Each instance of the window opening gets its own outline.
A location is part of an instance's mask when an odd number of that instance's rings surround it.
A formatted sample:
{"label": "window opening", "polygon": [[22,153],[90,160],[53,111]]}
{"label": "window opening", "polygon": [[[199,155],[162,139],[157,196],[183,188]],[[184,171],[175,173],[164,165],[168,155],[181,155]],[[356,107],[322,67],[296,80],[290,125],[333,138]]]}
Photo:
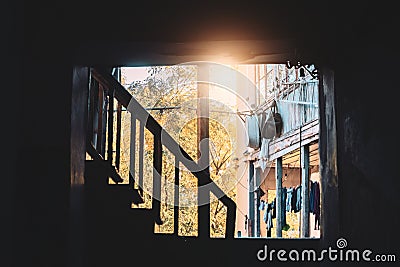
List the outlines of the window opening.
{"label": "window opening", "polygon": [[[321,194],[319,168],[318,127],[318,91],[319,81],[314,65],[304,66],[287,64],[264,64],[212,65],[207,69],[210,80],[225,80],[219,83],[208,82],[209,175],[216,185],[236,203],[235,238],[258,238],[275,237],[289,238],[320,237]],[[120,67],[120,82],[149,113],[193,159],[198,160],[198,124],[196,120],[198,113],[199,66],[194,64],[168,66]],[[198,236],[197,181],[180,163],[176,164],[170,151],[163,146],[162,152],[161,199],[160,213],[164,223],[154,227],[155,233],[171,233],[178,229],[178,235]],[[132,119],[127,108],[122,108],[120,142],[118,149],[122,151],[118,159],[119,171],[126,184],[131,177],[135,182],[135,187],[142,190],[144,203],[131,206],[135,208],[151,208],[153,152],[154,139],[137,119]],[[215,195],[210,194],[209,231],[211,237],[224,237],[227,211]],[[104,136],[105,148],[112,147],[115,154],[115,139]],[[173,204],[179,188],[179,210]],[[305,176],[308,182],[308,189],[305,194],[302,189]],[[278,175],[281,180],[281,187],[276,183]],[[307,194],[308,202],[300,200]],[[112,105],[117,113],[118,103]],[[112,140],[113,145],[107,145],[108,140]],[[277,205],[277,195],[282,197]],[[306,204],[307,213],[302,212]],[[308,224],[308,232],[303,226]],[[176,174],[176,167],[181,170]],[[282,211],[277,211],[279,205]],[[178,222],[173,220],[178,217]]]}

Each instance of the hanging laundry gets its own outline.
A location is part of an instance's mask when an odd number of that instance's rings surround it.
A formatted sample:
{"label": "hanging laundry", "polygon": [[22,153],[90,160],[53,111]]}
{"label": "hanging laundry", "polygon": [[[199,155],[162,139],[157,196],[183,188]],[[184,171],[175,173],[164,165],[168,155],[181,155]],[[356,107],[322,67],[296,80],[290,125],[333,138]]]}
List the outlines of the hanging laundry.
{"label": "hanging laundry", "polygon": [[315,203],[314,198],[315,200],[315,184],[312,180],[310,184],[309,199],[309,209],[310,213],[315,213],[315,206],[314,208]]}
{"label": "hanging laundry", "polygon": [[274,118],[273,113],[271,110],[267,110],[269,111],[263,112],[261,122],[261,137],[267,139],[271,139],[275,137],[276,133],[276,129],[275,122]]}
{"label": "hanging laundry", "polygon": [[266,227],[267,231],[271,230],[272,226],[273,228],[272,213],[272,205],[271,203],[267,203],[266,206],[267,207],[265,212],[264,215],[264,222],[266,223]]}
{"label": "hanging laundry", "polygon": [[291,204],[293,193],[293,188],[291,187],[286,190],[287,197],[286,195],[286,212],[290,212],[291,210],[292,205]]}
{"label": "hanging laundry", "polygon": [[273,216],[274,206],[274,202],[270,202],[272,203],[266,203],[265,206],[266,207],[263,218],[265,223],[266,223],[267,237],[271,237],[271,230],[273,227],[273,220],[272,222]]}
{"label": "hanging laundry", "polygon": [[319,229],[320,225],[320,186],[318,181],[311,181],[310,188],[310,213],[314,214],[315,216],[315,230]]}
{"label": "hanging laundry", "polygon": [[249,216],[245,215],[245,221],[244,219],[245,226],[245,230],[248,234],[249,231],[248,230],[248,217]]}
{"label": "hanging laundry", "polygon": [[302,196],[302,191],[301,193],[302,188],[300,184],[296,189],[296,207],[295,212],[299,212],[301,210]]}
{"label": "hanging laundry", "polygon": [[314,200],[313,198],[314,205],[313,203],[314,209],[314,213],[315,213],[319,210],[320,200],[320,191],[319,184],[318,182],[314,182]]}
{"label": "hanging laundry", "polygon": [[291,200],[291,204],[290,202],[291,208],[289,209],[293,212],[296,212],[296,206],[297,192],[296,194],[297,187],[294,187],[293,190]]}
{"label": "hanging laundry", "polygon": [[271,202],[272,214],[272,218],[276,218],[276,198],[273,198],[275,199]]}
{"label": "hanging laundry", "polygon": [[260,151],[259,155],[259,159],[258,161],[263,172],[265,170],[267,166],[267,162],[269,155],[269,141],[271,140],[264,138],[262,138]]}
{"label": "hanging laundry", "polygon": [[268,213],[268,208],[269,204],[267,203],[266,202],[266,207],[263,218],[264,222],[267,223]]}
{"label": "hanging laundry", "polygon": [[315,230],[319,229],[320,227],[320,187],[319,182],[315,182],[315,190],[314,205],[315,223]]}
{"label": "hanging laundry", "polygon": [[264,200],[261,200],[260,202],[259,209],[260,211],[265,209],[265,205],[266,205]]}
{"label": "hanging laundry", "polygon": [[272,214],[270,213],[272,213],[271,210],[269,212],[268,210],[267,217],[266,227],[268,231],[272,229],[270,228],[273,228]]}
{"label": "hanging laundry", "polygon": [[285,205],[287,197],[287,190],[284,186],[284,188],[282,188],[282,201],[281,203],[283,204],[281,208],[282,210],[282,219],[281,217],[282,225],[282,229],[283,231],[285,227],[286,229],[286,205]]}

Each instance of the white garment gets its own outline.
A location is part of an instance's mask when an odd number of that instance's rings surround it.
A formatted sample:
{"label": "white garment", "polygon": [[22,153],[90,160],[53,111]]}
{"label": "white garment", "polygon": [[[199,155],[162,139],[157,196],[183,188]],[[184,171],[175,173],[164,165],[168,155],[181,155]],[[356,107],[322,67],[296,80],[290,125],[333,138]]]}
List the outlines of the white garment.
{"label": "white garment", "polygon": [[267,161],[269,156],[269,141],[271,140],[264,138],[262,138],[262,141],[259,156],[259,162],[260,166],[262,169],[262,171],[264,171],[267,165]]}

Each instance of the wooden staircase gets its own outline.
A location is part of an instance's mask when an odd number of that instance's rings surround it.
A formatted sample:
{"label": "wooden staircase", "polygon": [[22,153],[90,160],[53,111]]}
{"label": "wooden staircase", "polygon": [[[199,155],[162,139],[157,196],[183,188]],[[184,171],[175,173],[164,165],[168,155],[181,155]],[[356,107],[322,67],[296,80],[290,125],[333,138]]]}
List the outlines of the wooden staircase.
{"label": "wooden staircase", "polygon": [[[154,234],[154,225],[163,223],[160,216],[160,203],[162,168],[162,150],[164,145],[174,156],[176,164],[182,163],[198,180],[198,185],[208,185],[202,195],[208,195],[213,192],[227,208],[225,239],[233,239],[235,230],[236,212],[236,205],[211,179],[208,172],[202,170],[192,158],[183,149],[108,71],[104,69],[91,69],[91,86],[96,86],[95,95],[89,98],[89,112],[87,152],[93,160],[85,160],[85,175],[86,231],[87,266],[119,266],[130,261],[134,264],[137,253],[131,250],[141,248],[139,254],[162,243],[179,246],[184,250],[188,249],[186,239],[182,243],[182,237],[178,236],[177,230],[172,234]],[[108,144],[113,144],[113,115],[103,116],[110,110],[114,110],[114,97],[118,103],[118,112],[122,107],[134,109],[131,113],[132,120],[139,120],[142,129],[146,128],[154,137],[153,159],[153,187],[151,209],[132,207],[133,204],[139,204],[144,202],[141,193],[142,177],[129,177],[129,183],[122,185],[123,179],[118,175],[120,133],[117,126],[117,152],[115,160],[116,166],[112,165],[113,160],[112,145],[106,153],[104,136],[108,136]],[[205,204],[198,207],[199,227],[199,236],[195,239],[209,240],[211,236],[205,235],[210,222],[206,220],[201,221],[200,217],[209,218],[209,204]],[[175,195],[175,211],[174,224],[178,224],[179,195]],[[179,184],[179,174],[175,173],[176,183]],[[104,102],[109,104],[108,111],[104,106]],[[134,189],[134,183],[139,185],[139,189]],[[114,181],[113,185],[108,182],[110,178]],[[136,133],[136,129],[131,129],[131,133]],[[108,127],[103,127],[108,120]],[[135,127],[136,123],[132,123],[131,127]],[[102,97],[97,99],[97,94]],[[97,136],[93,138],[95,131]],[[130,136],[135,140],[136,136]],[[176,167],[175,172],[180,171]]]}
{"label": "wooden staircase", "polygon": [[[138,246],[137,242],[143,242],[153,234],[154,226],[154,219],[152,210],[143,208],[132,208],[132,204],[139,204],[144,202],[138,190],[129,184],[109,184],[109,176],[103,165],[93,160],[86,160],[85,180],[86,228],[86,249],[87,253],[86,258],[87,266],[121,266],[122,263],[127,261],[127,256],[131,254],[130,248]],[[132,242],[136,243],[133,247]]]}

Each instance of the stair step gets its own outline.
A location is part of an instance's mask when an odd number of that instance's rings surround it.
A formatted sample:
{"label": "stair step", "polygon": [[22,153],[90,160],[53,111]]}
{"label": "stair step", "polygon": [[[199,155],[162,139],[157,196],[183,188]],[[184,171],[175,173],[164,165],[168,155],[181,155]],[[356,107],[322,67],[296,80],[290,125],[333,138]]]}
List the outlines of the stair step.
{"label": "stair step", "polygon": [[118,264],[118,260],[129,258],[134,252],[133,248],[137,248],[146,243],[149,238],[153,236],[154,228],[154,218],[151,210],[147,209],[132,209],[127,212],[116,212],[96,214],[92,212],[87,221],[87,226],[86,230],[88,251],[87,257],[92,266],[123,266]]}
{"label": "stair step", "polygon": [[106,205],[116,206],[124,208],[131,208],[132,203],[137,204],[145,203],[138,189],[133,188],[133,185],[129,184],[109,184],[109,178],[106,171],[102,165],[95,161],[91,160],[85,160],[85,189],[90,199],[95,199],[101,201],[107,198]]}
{"label": "stair step", "polygon": [[86,188],[86,193],[89,206],[96,205],[100,205],[103,210],[128,210],[132,208],[132,204],[139,204],[144,203],[143,199],[137,189],[131,188],[131,186],[127,184],[125,185],[110,185],[100,188]]}
{"label": "stair step", "polygon": [[115,184],[111,184],[107,186],[106,187],[107,194],[109,194],[111,198],[115,199],[119,199],[123,200],[126,199],[131,202],[138,205],[144,203],[144,201],[138,189],[132,188],[132,185],[128,184],[121,184],[113,185]]}

